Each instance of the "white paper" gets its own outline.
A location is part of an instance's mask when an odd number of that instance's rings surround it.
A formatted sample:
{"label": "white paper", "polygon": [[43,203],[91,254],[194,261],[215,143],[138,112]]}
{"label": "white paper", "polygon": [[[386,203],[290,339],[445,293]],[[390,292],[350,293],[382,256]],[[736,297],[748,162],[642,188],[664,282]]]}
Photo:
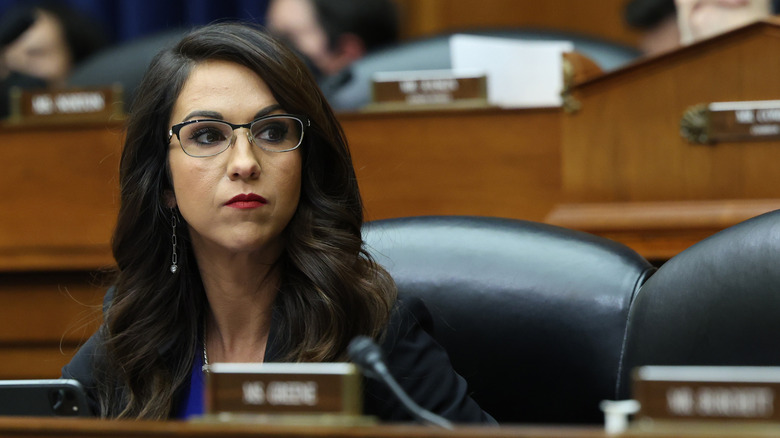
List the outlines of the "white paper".
{"label": "white paper", "polygon": [[476,71],[483,71],[487,76],[488,100],[490,104],[505,107],[543,107],[558,106],[562,104],[561,93],[563,86],[563,52],[573,51],[573,43],[569,41],[531,41],[503,38],[456,34],[451,37],[450,42],[451,60],[454,73],[465,72],[472,74]]}

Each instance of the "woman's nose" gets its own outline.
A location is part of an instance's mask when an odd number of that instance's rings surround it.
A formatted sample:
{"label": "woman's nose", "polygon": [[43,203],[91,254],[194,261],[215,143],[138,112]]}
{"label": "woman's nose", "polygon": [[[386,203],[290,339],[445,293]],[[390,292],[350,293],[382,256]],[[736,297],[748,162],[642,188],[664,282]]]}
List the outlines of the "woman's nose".
{"label": "woman's nose", "polygon": [[254,179],[259,177],[261,169],[259,158],[260,149],[253,145],[249,131],[245,129],[241,129],[242,132],[234,132],[234,141],[227,153],[230,153],[227,173],[232,180],[243,179]]}

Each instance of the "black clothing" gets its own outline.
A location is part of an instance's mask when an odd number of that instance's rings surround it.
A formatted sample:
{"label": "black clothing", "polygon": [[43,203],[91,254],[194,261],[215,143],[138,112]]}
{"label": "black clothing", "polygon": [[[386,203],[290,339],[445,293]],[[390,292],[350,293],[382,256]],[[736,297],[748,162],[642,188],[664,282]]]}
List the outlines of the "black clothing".
{"label": "black clothing", "polygon": [[[420,299],[408,299],[396,305],[387,328],[382,347],[390,371],[398,382],[419,405],[456,423],[495,423],[494,419],[480,408],[468,395],[466,381],[453,370],[446,352],[424,329],[431,327],[431,315]],[[99,346],[102,342],[99,332],[92,336],[76,354],[70,363],[62,368],[62,377],[79,380],[85,388],[90,405],[94,413],[98,412],[97,394],[95,388],[93,360],[100,360]],[[366,378],[364,385],[364,414],[373,415],[384,421],[413,421],[411,417],[390,390],[381,383]],[[265,358],[265,362],[277,362],[283,355],[281,337],[275,330],[278,314],[274,312]],[[179,396],[174,402],[174,409],[178,407]]]}

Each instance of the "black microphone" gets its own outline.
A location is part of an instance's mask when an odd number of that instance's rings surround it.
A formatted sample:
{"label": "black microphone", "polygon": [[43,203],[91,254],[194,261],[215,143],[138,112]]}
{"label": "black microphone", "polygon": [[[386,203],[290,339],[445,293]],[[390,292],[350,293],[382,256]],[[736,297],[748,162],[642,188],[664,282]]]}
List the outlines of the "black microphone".
{"label": "black microphone", "polygon": [[370,338],[363,336],[358,336],[351,341],[347,351],[350,358],[361,370],[365,376],[385,383],[414,418],[423,423],[438,426],[447,429],[453,429],[452,422],[423,408],[413,401],[401,387],[390,373],[384,360],[380,347]]}

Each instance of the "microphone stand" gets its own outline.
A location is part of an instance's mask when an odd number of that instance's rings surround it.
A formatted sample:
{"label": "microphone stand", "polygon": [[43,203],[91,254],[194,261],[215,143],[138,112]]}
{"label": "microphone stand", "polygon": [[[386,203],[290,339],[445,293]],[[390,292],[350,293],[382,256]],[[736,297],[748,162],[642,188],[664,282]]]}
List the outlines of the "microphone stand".
{"label": "microphone stand", "polygon": [[348,348],[348,354],[355,364],[357,364],[366,376],[384,383],[399,400],[404,407],[414,418],[424,424],[431,425],[451,430],[454,426],[450,421],[423,408],[413,400],[409,396],[397,382],[389,371],[382,356],[381,349],[369,337],[359,336],[351,341]]}

